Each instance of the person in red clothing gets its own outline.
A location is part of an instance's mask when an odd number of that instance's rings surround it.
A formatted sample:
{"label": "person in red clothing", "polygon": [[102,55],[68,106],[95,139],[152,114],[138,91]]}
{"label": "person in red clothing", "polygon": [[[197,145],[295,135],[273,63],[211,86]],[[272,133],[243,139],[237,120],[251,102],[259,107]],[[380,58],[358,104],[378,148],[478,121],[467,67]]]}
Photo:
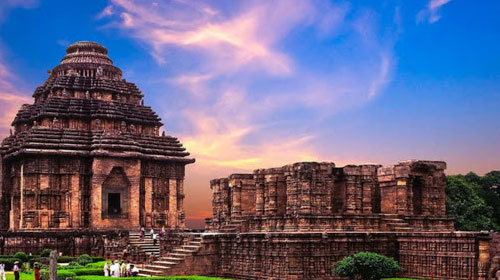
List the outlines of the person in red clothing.
{"label": "person in red clothing", "polygon": [[36,263],[34,265],[34,274],[35,280],[40,280],[40,274],[39,265],[40,264]]}

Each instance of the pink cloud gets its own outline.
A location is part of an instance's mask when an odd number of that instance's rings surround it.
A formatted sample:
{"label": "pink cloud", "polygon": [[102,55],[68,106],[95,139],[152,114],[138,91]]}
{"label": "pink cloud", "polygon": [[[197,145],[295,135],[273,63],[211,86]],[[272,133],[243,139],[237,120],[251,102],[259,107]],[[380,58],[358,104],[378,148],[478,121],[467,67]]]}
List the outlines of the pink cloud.
{"label": "pink cloud", "polygon": [[440,9],[445,5],[450,2],[452,1],[450,0],[430,0],[430,2],[428,3],[426,8],[421,10],[417,15],[417,22],[421,22],[426,21],[431,24],[436,22],[440,20],[441,16],[439,12]]}
{"label": "pink cloud", "polygon": [[[344,109],[368,102],[379,94],[390,79],[394,64],[392,56],[392,44],[382,41],[377,35],[377,17],[369,13],[361,13],[349,18],[350,5],[320,1],[292,0],[235,2],[231,9],[224,9],[193,1],[178,1],[151,3],[122,0],[112,0],[113,14],[110,19],[129,35],[147,47],[156,61],[169,67],[179,67],[175,77],[161,77],[167,85],[173,87],[179,103],[186,104],[171,110],[165,110],[162,115],[166,121],[176,117],[182,125],[182,129],[174,133],[197,160],[196,164],[187,167],[186,188],[186,209],[189,219],[207,217],[210,197],[209,180],[216,177],[226,176],[233,172],[249,172],[257,168],[281,166],[290,162],[333,160],[352,163],[353,161],[325,156],[326,147],[317,147],[315,143],[322,132],[311,132],[276,116],[283,112],[310,110],[311,118],[309,125]],[[335,57],[335,62],[321,71],[304,65],[283,47],[283,42],[290,36],[304,28],[312,28],[316,31],[316,40],[320,41],[347,31],[347,49],[334,51],[349,51],[349,58]],[[196,60],[196,67],[174,64],[175,54],[187,54],[191,62]],[[261,82],[272,80],[279,86],[264,89],[265,93],[249,90]],[[164,101],[165,96],[157,96],[158,100]]]}

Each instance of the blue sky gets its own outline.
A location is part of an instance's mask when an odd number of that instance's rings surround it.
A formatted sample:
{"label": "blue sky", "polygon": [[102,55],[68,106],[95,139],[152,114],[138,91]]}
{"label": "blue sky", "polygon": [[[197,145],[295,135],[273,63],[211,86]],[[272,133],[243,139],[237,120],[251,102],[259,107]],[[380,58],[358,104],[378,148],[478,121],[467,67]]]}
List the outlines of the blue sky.
{"label": "blue sky", "polygon": [[123,70],[126,79],[137,84],[146,95],[145,101],[163,118],[166,133],[179,137],[198,162],[187,169],[187,218],[198,219],[209,214],[209,179],[255,168],[278,166],[302,160],[334,161],[337,165],[367,163],[391,164],[410,158],[444,160],[448,162],[448,173],[485,172],[500,168],[500,67],[500,18],[500,1],[433,0],[417,1],[319,1],[309,0],[251,1],[138,1],[116,0],[107,1],[5,0],[0,3],[0,125],[2,135],[7,135],[11,121],[20,104],[29,103],[33,90],[47,78],[46,71],[58,65],[68,44],[81,40],[96,41],[106,46],[115,64]]}

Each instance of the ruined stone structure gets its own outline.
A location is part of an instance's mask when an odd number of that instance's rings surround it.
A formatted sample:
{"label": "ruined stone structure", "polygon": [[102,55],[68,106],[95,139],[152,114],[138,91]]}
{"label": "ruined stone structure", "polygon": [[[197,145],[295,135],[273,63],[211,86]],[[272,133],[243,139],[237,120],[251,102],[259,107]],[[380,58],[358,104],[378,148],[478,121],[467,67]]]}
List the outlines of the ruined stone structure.
{"label": "ruined stone structure", "polygon": [[446,181],[444,171],[447,165],[443,162],[431,161],[406,161],[390,167],[375,165],[348,166],[336,168],[334,163],[298,163],[276,168],[255,170],[253,174],[234,174],[226,178],[211,180],[211,187],[213,194],[213,218],[208,220],[207,229],[211,231],[250,231],[254,232],[281,231],[385,231],[453,231],[453,220],[446,216],[445,201],[445,191]]}
{"label": "ruined stone structure", "polygon": [[0,202],[0,229],[13,231],[34,230],[90,229],[94,230],[115,229],[136,229],[141,225],[148,227],[184,228],[183,185],[185,165],[194,162],[177,138],[160,134],[161,121],[155,112],[143,104],[143,94],[135,85],[122,78],[122,72],[107,55],[107,48],[92,42],[78,42],[69,46],[61,63],[49,72],[49,77],[33,94],[34,104],[22,106],[12,123],[15,131],[2,142],[0,150],[1,157]]}
{"label": "ruined stone structure", "polygon": [[[168,253],[167,244],[185,244],[178,247],[185,250],[194,249],[182,262],[170,268],[177,273],[184,271],[198,271],[196,267],[201,267],[201,273],[240,279],[337,279],[332,273],[333,264],[344,257],[362,251],[376,252],[395,258],[403,268],[401,276],[414,278],[435,279],[488,279],[491,250],[489,233],[465,232],[454,232],[453,220],[446,215],[445,198],[446,179],[444,172],[447,164],[437,161],[413,161],[401,162],[393,166],[368,165],[336,167],[334,163],[297,163],[277,168],[255,170],[252,174],[234,174],[226,178],[212,180],[210,185],[213,192],[213,217],[207,220],[207,233],[203,234],[199,244],[179,241],[179,236],[168,237],[161,243]],[[166,253],[167,259],[175,255]]]}

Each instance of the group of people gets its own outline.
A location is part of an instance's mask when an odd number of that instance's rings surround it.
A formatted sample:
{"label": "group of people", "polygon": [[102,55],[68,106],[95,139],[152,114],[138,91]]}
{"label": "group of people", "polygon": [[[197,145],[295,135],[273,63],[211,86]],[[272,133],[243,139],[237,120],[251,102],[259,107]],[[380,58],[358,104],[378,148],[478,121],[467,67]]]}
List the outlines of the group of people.
{"label": "group of people", "polygon": [[134,277],[138,275],[139,271],[139,269],[134,265],[130,263],[125,263],[124,261],[120,264],[121,263],[116,260],[109,264],[105,262],[103,270],[104,270],[104,276],[117,277]]}
{"label": "group of people", "polygon": [[[19,263],[20,262],[16,261],[14,263],[13,269],[15,280],[19,280],[20,276],[19,271]],[[3,264],[0,264],[0,280],[6,280],[5,268],[5,264],[1,263]],[[40,280],[38,279],[40,278],[36,279],[34,280]]]}
{"label": "group of people", "polygon": [[[156,245],[158,240],[158,237],[163,237],[165,233],[165,228],[164,226],[159,230],[158,234],[155,232],[153,228],[151,228],[150,232],[150,236],[153,241],[154,245]],[[144,240],[144,239],[146,232],[145,228],[143,227],[141,227],[139,232],[139,236],[140,240]]]}

